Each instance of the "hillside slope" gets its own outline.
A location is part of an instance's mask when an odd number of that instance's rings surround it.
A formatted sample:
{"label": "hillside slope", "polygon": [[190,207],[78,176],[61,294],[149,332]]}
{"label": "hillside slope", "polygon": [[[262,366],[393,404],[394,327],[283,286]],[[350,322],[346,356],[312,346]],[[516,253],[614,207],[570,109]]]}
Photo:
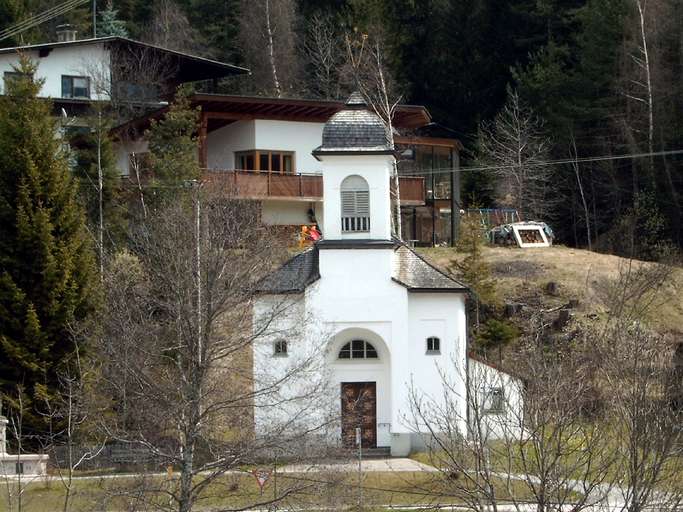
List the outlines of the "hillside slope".
{"label": "hillside slope", "polygon": [[[616,256],[591,252],[557,245],[549,248],[523,249],[512,247],[487,247],[483,249],[484,258],[489,264],[496,282],[498,298],[504,303],[521,303],[531,308],[547,309],[567,304],[571,299],[579,302],[573,310],[575,315],[595,318],[604,314],[608,307],[605,300],[605,289],[607,284],[619,278],[621,269],[626,269],[630,260]],[[653,300],[646,318],[651,326],[662,333],[683,334],[683,269],[679,267],[671,270]],[[464,257],[452,248],[423,248],[418,250],[423,256],[444,269],[448,268],[450,261]],[[632,262],[632,269],[651,268],[652,263]],[[548,293],[546,287],[550,281],[556,283],[556,292]]]}

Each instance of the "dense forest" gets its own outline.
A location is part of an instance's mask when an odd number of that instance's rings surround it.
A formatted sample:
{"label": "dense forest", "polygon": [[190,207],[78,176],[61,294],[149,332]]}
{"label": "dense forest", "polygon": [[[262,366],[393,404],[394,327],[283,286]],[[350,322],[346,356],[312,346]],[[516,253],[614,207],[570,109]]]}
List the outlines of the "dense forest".
{"label": "dense forest", "polygon": [[[426,105],[435,121],[455,131],[466,147],[463,157],[463,206],[514,206],[553,225],[561,243],[655,259],[663,242],[681,246],[683,233],[680,220],[683,189],[683,86],[679,78],[683,69],[683,4],[677,0],[477,0],[470,2],[442,0],[154,0],[99,1],[99,35],[114,33],[248,67],[252,75],[219,83],[219,91],[280,96],[340,98],[352,87],[344,73],[350,41],[365,37],[380,43],[396,96],[406,103]],[[52,40],[56,24],[68,22],[78,26],[82,38],[92,34],[91,6],[87,2],[65,15],[3,42],[13,44]],[[48,0],[5,0],[0,6],[0,24],[5,27],[52,6]]]}

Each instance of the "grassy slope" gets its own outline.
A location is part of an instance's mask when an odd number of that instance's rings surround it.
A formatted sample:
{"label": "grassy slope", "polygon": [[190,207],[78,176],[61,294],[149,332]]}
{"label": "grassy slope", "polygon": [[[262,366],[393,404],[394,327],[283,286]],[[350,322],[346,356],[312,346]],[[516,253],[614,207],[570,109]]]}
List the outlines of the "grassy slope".
{"label": "grassy slope", "polygon": [[[605,281],[618,277],[620,267],[629,263],[625,258],[559,246],[549,248],[523,249],[508,247],[485,247],[483,252],[485,260],[490,264],[493,276],[496,280],[497,292],[501,300],[507,302],[518,302],[545,308],[561,305],[572,299],[578,299],[579,303],[576,313],[586,315],[593,313],[602,314],[606,309],[600,291]],[[660,291],[656,307],[652,308],[649,319],[652,326],[663,332],[683,333],[683,295],[680,291],[683,287],[683,269],[677,268],[672,271],[671,278]],[[422,255],[442,268],[447,268],[451,259],[463,257],[452,248],[426,248],[418,250]],[[544,287],[550,280],[559,284],[558,295],[552,298],[544,293]]]}

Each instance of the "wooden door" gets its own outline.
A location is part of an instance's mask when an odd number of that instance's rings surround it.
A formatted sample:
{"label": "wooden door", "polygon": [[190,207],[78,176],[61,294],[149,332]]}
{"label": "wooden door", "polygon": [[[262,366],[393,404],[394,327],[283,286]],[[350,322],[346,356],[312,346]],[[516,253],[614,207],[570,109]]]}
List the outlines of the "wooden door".
{"label": "wooden door", "polygon": [[341,383],[342,442],[344,446],[351,448],[356,447],[356,428],[361,427],[362,448],[376,448],[377,439],[376,420],[377,416],[376,409],[376,382],[354,382],[352,383]]}

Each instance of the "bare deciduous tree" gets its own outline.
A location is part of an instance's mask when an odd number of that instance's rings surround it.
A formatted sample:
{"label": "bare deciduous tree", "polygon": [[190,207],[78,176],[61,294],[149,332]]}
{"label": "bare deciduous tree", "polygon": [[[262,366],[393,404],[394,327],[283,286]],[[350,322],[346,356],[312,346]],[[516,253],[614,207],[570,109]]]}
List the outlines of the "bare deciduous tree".
{"label": "bare deciduous tree", "polygon": [[334,19],[331,15],[324,15],[316,14],[308,21],[308,30],[304,42],[304,51],[312,71],[311,88],[316,95],[325,99],[337,99],[342,95],[341,70],[344,64],[344,58],[343,41],[335,26]]}
{"label": "bare deciduous tree", "polygon": [[71,510],[73,500],[77,493],[75,477],[83,465],[97,458],[105,447],[106,438],[102,437],[94,428],[97,423],[95,419],[104,409],[97,399],[100,395],[94,392],[94,384],[93,376],[97,370],[95,366],[89,366],[85,372],[81,361],[78,347],[76,348],[73,359],[59,377],[60,390],[54,397],[45,397],[41,413],[46,419],[48,429],[41,441],[51,458],[52,474],[63,490],[62,512]]}
{"label": "bare deciduous tree", "polygon": [[[261,378],[256,386],[252,366],[252,344],[282,327],[275,320],[294,306],[295,299],[286,297],[273,306],[269,316],[253,326],[252,304],[258,295],[259,279],[273,267],[282,249],[268,228],[256,224],[258,205],[205,191],[196,185],[148,215],[132,233],[132,253],[119,255],[107,274],[105,306],[102,319],[102,336],[96,336],[104,377],[103,391],[115,397],[115,421],[103,425],[110,437],[152,455],[162,466],[177,468],[179,478],[140,480],[141,492],[160,509],[190,511],[198,501],[219,490],[215,485],[226,472],[275,449],[294,445],[301,435],[298,425],[305,414],[306,398],[322,386],[311,367],[313,358],[292,358],[288,371],[269,383]],[[297,413],[283,418],[281,423],[268,425],[267,431],[255,432],[253,410],[260,398],[275,407],[284,405],[277,400],[291,401],[287,407]],[[300,387],[296,397],[286,397],[278,391],[303,372],[307,372],[307,388]],[[168,496],[163,505],[155,502],[153,496]],[[279,496],[262,499],[261,506],[283,497]],[[283,491],[285,496],[294,491],[290,488]]]}
{"label": "bare deciduous tree", "polygon": [[301,93],[303,83],[297,47],[296,34],[294,29],[297,13],[294,0],[262,0],[254,1],[244,0],[241,5],[239,40],[247,65],[252,70],[254,92],[273,94],[278,97]]}
{"label": "bare deciduous tree", "polygon": [[160,47],[195,54],[203,54],[205,49],[198,43],[199,33],[190,23],[184,12],[174,0],[156,0],[153,4],[150,24],[144,32],[146,37],[145,41]]}
{"label": "bare deciduous tree", "polygon": [[557,195],[552,193],[550,178],[551,169],[547,162],[549,158],[550,140],[544,135],[542,122],[520,99],[516,91],[510,89],[506,104],[492,123],[486,123],[481,126],[478,142],[478,158],[482,164],[493,168],[493,173],[498,178],[497,189],[498,200],[500,204],[516,208],[522,218],[526,220],[547,219],[552,211],[553,199]]}
{"label": "bare deciduous tree", "polygon": [[[347,60],[351,70],[354,87],[360,92],[377,115],[381,118],[385,125],[390,149],[394,147],[394,129],[393,120],[396,108],[401,101],[401,97],[387,67],[382,40],[379,35],[371,38],[366,34],[354,35],[346,34]],[[393,202],[392,228],[394,236],[400,239],[402,235],[401,222],[401,207],[398,168],[394,160],[392,176],[393,184],[391,191]]]}

